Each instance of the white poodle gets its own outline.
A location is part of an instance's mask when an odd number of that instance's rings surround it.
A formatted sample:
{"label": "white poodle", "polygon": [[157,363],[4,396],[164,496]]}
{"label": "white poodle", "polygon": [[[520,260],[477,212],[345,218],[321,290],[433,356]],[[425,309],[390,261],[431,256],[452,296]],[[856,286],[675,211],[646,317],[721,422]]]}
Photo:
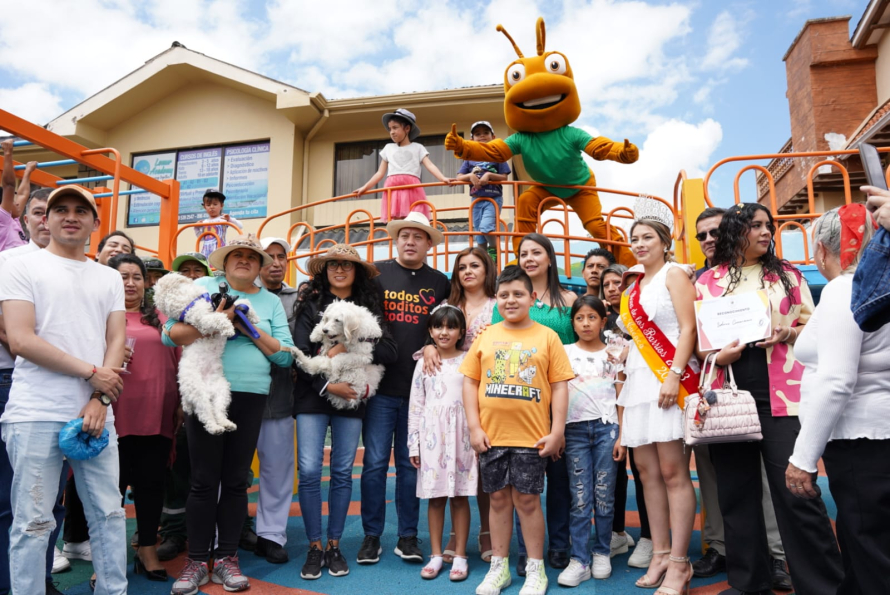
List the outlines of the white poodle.
{"label": "white poodle", "polygon": [[[334,407],[340,409],[357,409],[361,401],[375,395],[384,370],[384,366],[372,364],[375,343],[382,335],[381,328],[374,315],[366,308],[347,301],[335,301],[326,308],[321,319],[310,335],[310,341],[322,344],[318,355],[310,358],[297,348],[290,348],[298,365],[308,374],[321,375],[331,384],[344,382],[349,383],[360,399],[350,400],[328,393],[327,398]],[[330,357],[326,354],[337,344],[345,345],[346,352]]]}
{"label": "white poodle", "polygon": [[[233,325],[226,315],[215,311],[209,300],[209,295],[191,280],[177,273],[169,273],[161,278],[154,287],[154,302],[158,309],[171,319],[184,322],[196,328],[203,336],[183,349],[178,371],[178,377],[183,409],[186,413],[195,414],[210,434],[219,434],[236,429],[236,425],[227,418],[227,410],[231,400],[230,385],[223,374],[222,357],[227,339],[236,333]],[[250,321],[256,325],[259,321],[253,310],[249,309],[247,315]],[[238,299],[235,303],[250,306],[248,299]]]}

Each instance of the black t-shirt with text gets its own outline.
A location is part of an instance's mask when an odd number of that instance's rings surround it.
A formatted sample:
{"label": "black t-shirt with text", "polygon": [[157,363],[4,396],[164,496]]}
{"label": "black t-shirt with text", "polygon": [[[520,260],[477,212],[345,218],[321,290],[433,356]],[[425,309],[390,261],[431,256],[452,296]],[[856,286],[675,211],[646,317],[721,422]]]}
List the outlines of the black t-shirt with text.
{"label": "black t-shirt with text", "polygon": [[427,326],[430,313],[438,304],[447,299],[450,292],[450,282],[444,274],[425,264],[419,269],[407,269],[392,259],[374,263],[381,274],[375,280],[381,289],[385,313],[392,335],[398,343],[399,356],[396,363],[388,365],[378,390],[379,394],[409,398],[412,379],[416,364],[412,355],[425,344],[428,335]]}

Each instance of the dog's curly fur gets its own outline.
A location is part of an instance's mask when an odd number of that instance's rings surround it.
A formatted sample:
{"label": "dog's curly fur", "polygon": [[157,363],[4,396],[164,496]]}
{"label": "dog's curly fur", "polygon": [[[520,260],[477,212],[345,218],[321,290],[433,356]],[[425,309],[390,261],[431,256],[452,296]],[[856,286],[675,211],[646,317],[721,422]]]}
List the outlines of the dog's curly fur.
{"label": "dog's curly fur", "polygon": [[[198,329],[203,336],[183,349],[178,371],[178,377],[183,409],[186,413],[196,415],[210,435],[235,430],[237,426],[227,418],[227,410],[231,400],[230,385],[223,374],[222,357],[227,339],[235,334],[234,326],[225,314],[215,312],[209,301],[198,299],[185,315],[184,322]],[[169,273],[160,279],[154,287],[154,303],[169,319],[178,320],[183,311],[206,291],[179,273]],[[260,321],[251,308],[246,315],[256,325]],[[236,304],[251,305],[247,299],[237,299]]]}
{"label": "dog's curly fur", "polygon": [[[383,334],[375,316],[366,308],[347,301],[335,301],[326,308],[321,319],[310,335],[310,341],[322,344],[318,356],[309,357],[297,348],[290,348],[298,365],[308,374],[321,375],[331,384],[344,382],[349,383],[355,392],[359,395],[359,399],[349,400],[327,393],[327,399],[336,409],[357,409],[362,399],[373,397],[383,376],[384,366],[372,364],[375,343]],[[327,353],[337,344],[345,345],[346,351],[329,358]]]}

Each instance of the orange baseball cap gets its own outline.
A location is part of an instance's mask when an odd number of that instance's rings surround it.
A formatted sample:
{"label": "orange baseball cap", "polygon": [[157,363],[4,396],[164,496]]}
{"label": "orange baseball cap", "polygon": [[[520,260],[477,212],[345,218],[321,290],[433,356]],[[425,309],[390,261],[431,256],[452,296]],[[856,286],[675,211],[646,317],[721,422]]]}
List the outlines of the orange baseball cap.
{"label": "orange baseball cap", "polygon": [[96,217],[98,217],[98,208],[93,194],[88,190],[81,186],[72,184],[61,187],[51,192],[47,198],[47,212],[58,199],[70,196],[76,197],[81,199],[88,204],[93,211]]}

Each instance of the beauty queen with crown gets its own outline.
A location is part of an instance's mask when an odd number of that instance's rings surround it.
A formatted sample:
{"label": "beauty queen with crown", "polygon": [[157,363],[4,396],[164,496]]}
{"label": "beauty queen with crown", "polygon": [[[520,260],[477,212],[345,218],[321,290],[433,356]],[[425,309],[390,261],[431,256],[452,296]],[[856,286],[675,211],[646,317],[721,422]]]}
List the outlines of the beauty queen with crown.
{"label": "beauty queen with crown", "polygon": [[626,382],[617,403],[622,414],[622,445],[634,449],[635,461],[642,477],[654,551],[647,573],[637,581],[636,586],[646,588],[659,587],[655,595],[674,595],[687,591],[693,572],[687,555],[696,509],[696,498],[689,472],[689,455],[684,450],[683,406],[685,397],[697,392],[699,365],[693,353],[696,336],[694,305],[695,292],[686,269],[673,262],[671,250],[673,221],[671,209],[655,199],[640,196],[634,206],[635,219],[630,230],[631,250],[644,271],[625,292],[621,301],[621,326],[634,338],[626,362]]}

